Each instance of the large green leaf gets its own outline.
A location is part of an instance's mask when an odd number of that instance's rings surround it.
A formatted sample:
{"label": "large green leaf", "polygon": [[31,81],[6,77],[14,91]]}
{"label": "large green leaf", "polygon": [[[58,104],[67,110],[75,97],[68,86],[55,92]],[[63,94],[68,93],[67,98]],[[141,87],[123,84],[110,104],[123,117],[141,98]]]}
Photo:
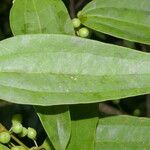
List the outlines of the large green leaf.
{"label": "large green leaf", "polygon": [[0,150],[11,150],[9,148],[1,144],[0,145]]}
{"label": "large green leaf", "polygon": [[69,15],[66,8],[61,0],[15,0],[13,6],[11,10],[10,17],[10,24],[14,35],[22,34],[41,33],[53,33],[72,34],[74,31]]}
{"label": "large green leaf", "polygon": [[113,117],[100,118],[99,123],[97,129],[96,136],[96,140],[95,149],[98,150],[109,150],[110,148],[114,150],[149,150],[150,148],[150,119],[144,118],[140,118],[128,116],[111,116]]}
{"label": "large green leaf", "polygon": [[78,105],[72,106],[70,107],[70,111],[72,119],[72,130],[71,139],[68,146],[67,150],[94,150],[95,137],[96,133],[96,128],[98,121],[98,115],[99,113],[98,104],[90,104],[86,105]]}
{"label": "large green leaf", "polygon": [[53,34],[45,35],[31,35],[17,36],[0,42],[0,99],[6,100],[11,102],[23,104],[41,105],[45,106],[54,105],[67,104],[90,103],[122,98],[138,95],[150,93],[150,54],[118,46],[115,46],[91,40],[79,38],[74,36],[70,36]]}
{"label": "large green leaf", "polygon": [[38,112],[40,119],[42,122],[44,128],[46,129],[47,133],[48,136],[54,146],[56,150],[65,150],[67,145],[70,138],[71,129],[71,125],[69,109],[67,106],[51,106],[47,107],[35,107],[36,111],[37,112]]}
{"label": "large green leaf", "polygon": [[114,0],[94,0],[86,6],[85,7],[80,14],[79,19],[80,17],[81,21],[84,25],[101,32],[112,35],[117,37],[126,39],[132,41],[144,43],[146,44],[150,44],[150,0],[120,0],[122,1]]}

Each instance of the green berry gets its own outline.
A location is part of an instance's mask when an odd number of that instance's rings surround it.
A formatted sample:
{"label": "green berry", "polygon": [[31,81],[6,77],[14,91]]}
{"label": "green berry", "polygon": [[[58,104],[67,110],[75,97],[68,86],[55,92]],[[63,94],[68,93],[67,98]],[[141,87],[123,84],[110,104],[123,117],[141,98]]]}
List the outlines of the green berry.
{"label": "green berry", "polygon": [[73,20],[72,18],[73,27],[76,28],[80,27],[81,23],[79,19],[78,18],[74,18]]}
{"label": "green berry", "polygon": [[114,100],[113,103],[115,104],[119,104],[120,102],[120,100]]}
{"label": "green berry", "polygon": [[25,150],[27,149],[21,146],[15,146],[10,149],[12,150]]}
{"label": "green berry", "polygon": [[20,114],[16,114],[14,115],[13,115],[12,119],[12,123],[18,122],[21,123],[22,121],[22,115]]}
{"label": "green berry", "polygon": [[88,29],[84,27],[85,28],[81,28],[78,32],[77,34],[81,37],[85,38],[89,36],[89,30]]}
{"label": "green berry", "polygon": [[19,135],[20,137],[24,137],[28,134],[28,130],[24,127],[23,127],[22,131]]}
{"label": "green berry", "polygon": [[18,122],[14,123],[13,122],[12,130],[14,133],[19,134],[22,132],[23,128],[22,124],[20,123],[16,123]]}
{"label": "green berry", "polygon": [[77,14],[78,19],[79,18],[81,14],[81,12],[80,10]]}
{"label": "green berry", "polygon": [[6,144],[10,141],[11,137],[9,132],[1,132],[0,135],[0,143]]}
{"label": "green berry", "polygon": [[28,130],[28,135],[27,133],[28,138],[32,139],[33,140],[36,138],[37,134],[36,130],[32,128],[29,127]]}
{"label": "green berry", "polygon": [[133,113],[134,116],[140,116],[141,112],[139,109],[135,109]]}

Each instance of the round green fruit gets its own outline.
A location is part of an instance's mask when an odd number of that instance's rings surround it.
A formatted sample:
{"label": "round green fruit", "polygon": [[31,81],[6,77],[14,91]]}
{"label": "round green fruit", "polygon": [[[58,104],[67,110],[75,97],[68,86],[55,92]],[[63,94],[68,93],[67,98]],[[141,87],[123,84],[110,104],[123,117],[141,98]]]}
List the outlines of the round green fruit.
{"label": "round green fruit", "polygon": [[32,139],[32,140],[36,139],[37,133],[35,129],[29,127],[28,130],[28,135],[27,133],[28,138]]}
{"label": "round green fruit", "polygon": [[81,12],[80,10],[77,14],[78,19],[79,18],[81,14]]}
{"label": "round green fruit", "polygon": [[84,27],[80,29],[77,34],[81,37],[85,38],[89,36],[89,30],[86,28]]}
{"label": "round green fruit", "polygon": [[120,102],[120,100],[114,100],[113,103],[115,104],[119,104]]}
{"label": "round green fruit", "polygon": [[28,134],[28,130],[24,127],[23,127],[22,131],[19,135],[20,137],[24,137]]}
{"label": "round green fruit", "polygon": [[15,122],[17,123],[13,123],[12,130],[14,133],[19,134],[23,131],[23,127],[21,123]]}
{"label": "round green fruit", "polygon": [[141,113],[140,109],[135,109],[133,113],[134,116],[140,116]]}
{"label": "round green fruit", "polygon": [[0,143],[6,144],[10,141],[11,137],[9,132],[1,132],[0,135]]}
{"label": "round green fruit", "polygon": [[13,115],[12,119],[12,123],[17,123],[15,122],[21,123],[22,121],[22,115],[20,114],[17,114]]}
{"label": "round green fruit", "polygon": [[81,23],[79,19],[78,18],[74,18],[73,20],[72,18],[73,27],[76,28],[80,27]]}

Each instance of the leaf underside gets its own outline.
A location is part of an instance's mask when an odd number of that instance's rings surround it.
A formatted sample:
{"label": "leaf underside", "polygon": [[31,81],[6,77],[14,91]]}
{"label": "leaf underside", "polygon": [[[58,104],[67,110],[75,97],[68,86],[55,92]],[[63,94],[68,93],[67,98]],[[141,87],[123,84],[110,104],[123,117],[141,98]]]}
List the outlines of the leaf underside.
{"label": "leaf underside", "polygon": [[114,0],[94,0],[86,6],[85,6],[81,12],[79,17],[82,23],[83,24],[88,27],[101,32],[114,36],[128,40],[141,43],[150,44],[150,1],[148,0],[120,0],[122,1]]}
{"label": "leaf underside", "polygon": [[61,0],[20,0],[15,0],[13,5],[11,9],[10,16],[10,24],[13,34],[16,35],[28,34],[35,33],[33,34],[46,33],[65,34],[70,34],[74,33],[74,31],[72,23],[69,17],[69,15],[65,6]]}
{"label": "leaf underside", "polygon": [[128,116],[114,116],[110,117],[102,118],[99,119],[99,123],[97,127],[95,145],[95,150],[107,150],[111,148],[117,150],[132,150],[134,149],[139,150],[143,149],[145,150],[149,150],[150,146],[150,140],[149,142],[150,136],[150,120],[147,118],[140,118]]}
{"label": "leaf underside", "polygon": [[42,35],[31,35],[17,36],[0,42],[0,98],[15,103],[48,106],[52,105],[71,104],[88,103],[99,102],[109,100],[150,93],[150,80],[149,76],[150,72],[150,53],[139,52],[131,49],[110,45],[95,41],[80,38],[72,36],[47,34],[48,35]]}

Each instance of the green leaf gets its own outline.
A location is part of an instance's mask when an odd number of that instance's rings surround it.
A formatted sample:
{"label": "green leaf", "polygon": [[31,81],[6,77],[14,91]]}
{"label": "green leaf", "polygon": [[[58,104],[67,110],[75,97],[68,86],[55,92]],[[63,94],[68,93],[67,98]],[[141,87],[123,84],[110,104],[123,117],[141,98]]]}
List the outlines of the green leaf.
{"label": "green leaf", "polygon": [[113,117],[100,118],[99,121],[98,128],[97,126],[96,139],[95,150],[107,150],[111,148],[111,149],[118,150],[149,150],[150,146],[150,119],[146,118],[140,118],[128,116],[111,116]]}
{"label": "green leaf", "polygon": [[93,0],[93,1],[85,6],[81,12],[79,17],[82,23],[83,24],[88,27],[101,32],[115,36],[121,38],[132,41],[137,42],[148,44],[150,44],[150,1],[148,0],[121,0],[119,3],[118,0]]}
{"label": "green leaf", "polygon": [[36,111],[39,115],[39,117],[42,122],[44,128],[46,129],[47,133],[48,136],[56,150],[65,150],[67,145],[70,138],[71,130],[71,125],[69,109],[67,106],[52,106],[48,107],[35,107]]}
{"label": "green leaf", "polygon": [[52,34],[47,35],[40,34],[36,35],[31,35],[17,36],[0,42],[0,99],[6,100],[10,102],[23,104],[40,105],[44,106],[68,104],[91,103],[118,99],[138,95],[146,94],[150,93],[150,54],[133,50],[132,49],[120,47],[91,40],[71,36]]}
{"label": "green leaf", "polygon": [[[47,138],[46,138],[41,147],[47,150],[54,150],[54,149],[49,139]],[[42,120],[42,122],[43,122],[43,121]]]}
{"label": "green leaf", "polygon": [[96,128],[98,121],[98,115],[99,113],[98,104],[89,104],[87,105],[80,105],[70,106],[70,111],[72,119],[72,130],[71,139],[68,146],[67,150],[94,150],[95,137],[96,133]]}
{"label": "green leaf", "polygon": [[74,33],[74,31],[72,23],[66,8],[61,0],[15,0],[13,6],[11,10],[10,17],[10,23],[12,31],[14,35],[22,34],[41,33],[52,33],[61,34],[59,33],[66,34],[70,34]]}
{"label": "green leaf", "polygon": [[0,150],[11,150],[9,148],[1,144],[0,145]]}

